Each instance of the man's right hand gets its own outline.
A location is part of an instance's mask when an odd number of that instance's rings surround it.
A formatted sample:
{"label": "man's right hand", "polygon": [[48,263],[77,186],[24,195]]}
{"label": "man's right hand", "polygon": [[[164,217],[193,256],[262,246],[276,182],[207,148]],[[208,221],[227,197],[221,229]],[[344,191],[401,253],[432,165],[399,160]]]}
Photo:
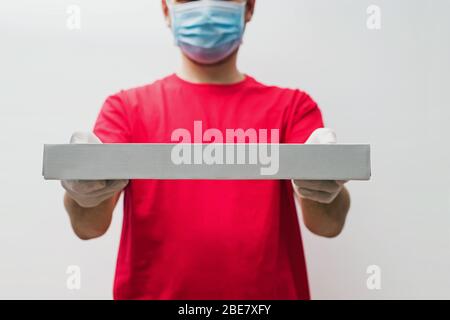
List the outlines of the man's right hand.
{"label": "man's right hand", "polygon": [[[98,206],[104,201],[114,196],[118,192],[123,190],[129,182],[129,180],[64,180],[60,183],[66,191],[69,197],[73,199],[78,205],[84,208],[92,208]],[[102,142],[94,133],[76,132],[72,136],[70,142],[72,144],[101,144]]]}

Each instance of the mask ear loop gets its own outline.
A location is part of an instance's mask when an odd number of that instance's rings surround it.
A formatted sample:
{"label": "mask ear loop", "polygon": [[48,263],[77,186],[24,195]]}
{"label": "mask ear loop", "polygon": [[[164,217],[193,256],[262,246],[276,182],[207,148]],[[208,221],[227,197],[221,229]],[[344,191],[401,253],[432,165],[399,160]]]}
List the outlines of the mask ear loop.
{"label": "mask ear loop", "polygon": [[174,7],[173,9],[174,3],[171,1],[173,0],[166,0],[166,4],[168,8],[169,12],[170,24],[169,28],[170,28],[173,35],[174,41],[174,43],[177,47],[179,44],[179,42],[176,36],[176,32],[174,26],[175,25],[174,22],[175,17],[174,12]]}
{"label": "mask ear loop", "polygon": [[242,45],[246,27],[246,21],[245,21],[247,10],[247,0],[245,0],[242,2],[241,3],[243,7],[242,14],[241,25],[242,23],[241,28],[242,28],[241,33],[240,45]]}

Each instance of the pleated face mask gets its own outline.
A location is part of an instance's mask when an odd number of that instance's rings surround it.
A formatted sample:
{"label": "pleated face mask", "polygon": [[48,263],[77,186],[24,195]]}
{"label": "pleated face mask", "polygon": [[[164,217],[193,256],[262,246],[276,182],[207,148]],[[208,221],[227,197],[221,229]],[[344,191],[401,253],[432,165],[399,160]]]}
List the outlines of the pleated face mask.
{"label": "pleated face mask", "polygon": [[207,0],[193,1],[177,4],[167,0],[171,18],[172,26],[172,30],[176,43],[189,58],[201,64],[212,64],[220,62],[228,57],[237,50],[242,42],[245,26],[245,22],[246,2],[239,2],[219,0]]}

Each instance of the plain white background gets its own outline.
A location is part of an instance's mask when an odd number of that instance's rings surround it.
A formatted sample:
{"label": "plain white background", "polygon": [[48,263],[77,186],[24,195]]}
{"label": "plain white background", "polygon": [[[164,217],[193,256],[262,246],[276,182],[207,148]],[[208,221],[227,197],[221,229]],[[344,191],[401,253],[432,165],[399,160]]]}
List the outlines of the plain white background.
{"label": "plain white background", "polygon": [[[313,299],[450,298],[450,159],[448,125],[450,117],[450,2],[446,0],[282,0],[258,0],[254,21],[249,25],[240,56],[240,69],[265,83],[298,88],[308,91],[322,107],[327,125],[337,131],[341,143],[371,143],[373,150],[373,178],[371,182],[351,182],[352,207],[346,228],[339,238],[331,240],[317,238],[302,227]],[[63,191],[58,182],[45,182],[41,176],[43,143],[66,143],[74,130],[90,130],[101,105],[107,96],[120,90],[151,82],[177,70],[179,54],[163,20],[159,0],[120,1],[116,0],[8,0],[0,3],[0,277],[0,298],[93,298],[110,299],[122,217],[121,202],[115,213],[113,224],[107,235],[98,240],[83,243],[73,235],[62,202]],[[366,27],[367,9],[372,4],[379,5],[382,13],[382,30],[370,30]],[[367,269],[371,264],[381,267],[382,290],[369,290],[366,285]],[[81,290],[68,290],[66,270],[70,264],[81,267]],[[78,5],[81,10],[81,30],[67,29],[68,5]]]}

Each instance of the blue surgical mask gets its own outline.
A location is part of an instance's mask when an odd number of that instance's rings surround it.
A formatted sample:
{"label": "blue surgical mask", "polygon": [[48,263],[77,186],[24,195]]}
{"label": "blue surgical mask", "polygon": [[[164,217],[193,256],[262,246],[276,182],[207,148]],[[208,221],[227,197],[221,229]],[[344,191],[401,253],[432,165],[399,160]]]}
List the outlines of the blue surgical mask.
{"label": "blue surgical mask", "polygon": [[245,26],[245,16],[246,2],[238,2],[219,0],[206,0],[194,1],[178,4],[171,3],[171,1],[167,0],[170,12],[172,24],[172,29],[176,43],[189,58],[201,64],[212,64],[220,62],[228,57],[237,50],[242,42]]}

